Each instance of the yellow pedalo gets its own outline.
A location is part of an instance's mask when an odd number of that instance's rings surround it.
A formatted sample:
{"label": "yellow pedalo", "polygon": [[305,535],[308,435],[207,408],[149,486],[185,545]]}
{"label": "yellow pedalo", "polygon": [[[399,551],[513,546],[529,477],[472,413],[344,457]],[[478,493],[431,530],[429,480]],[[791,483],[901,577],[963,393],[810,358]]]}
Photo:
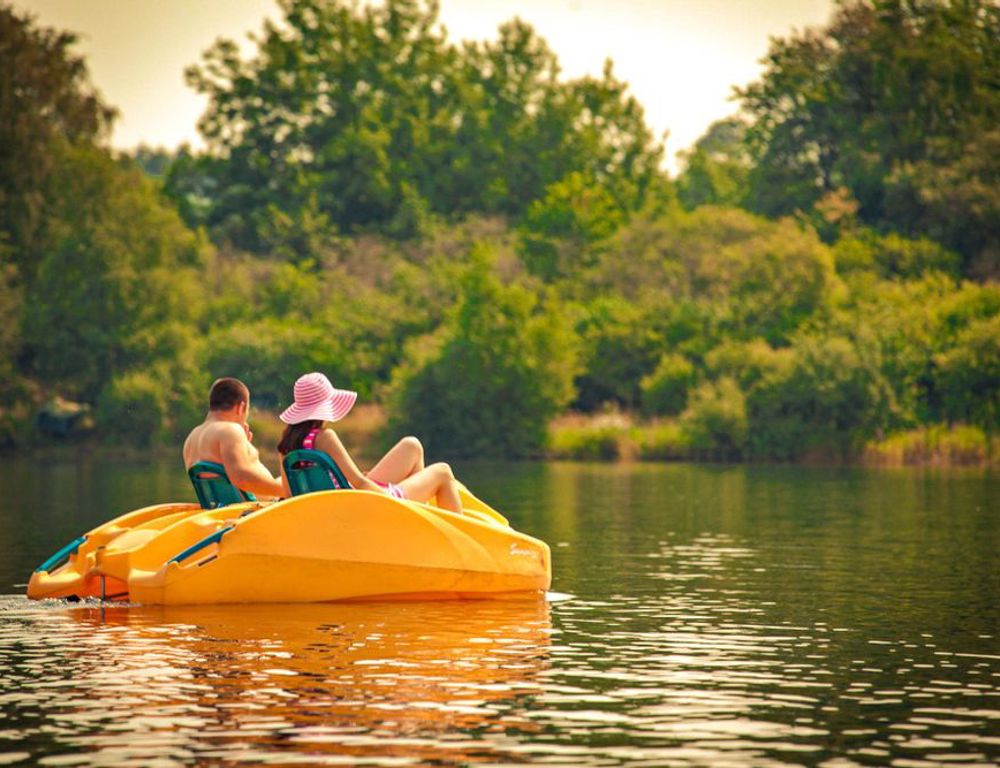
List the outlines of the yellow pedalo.
{"label": "yellow pedalo", "polygon": [[[191,604],[271,602],[313,602],[376,599],[442,599],[503,597],[545,592],[551,584],[550,550],[544,542],[513,530],[505,518],[462,487],[463,515],[375,492],[348,489],[337,466],[322,452],[302,450],[288,455],[284,464],[294,496],[271,504],[245,500],[227,480],[222,466],[200,463],[189,472],[202,505],[162,505],[126,515],[91,532],[57,553],[32,574],[28,597],[114,597],[145,604]],[[325,490],[336,476],[343,490]]]}

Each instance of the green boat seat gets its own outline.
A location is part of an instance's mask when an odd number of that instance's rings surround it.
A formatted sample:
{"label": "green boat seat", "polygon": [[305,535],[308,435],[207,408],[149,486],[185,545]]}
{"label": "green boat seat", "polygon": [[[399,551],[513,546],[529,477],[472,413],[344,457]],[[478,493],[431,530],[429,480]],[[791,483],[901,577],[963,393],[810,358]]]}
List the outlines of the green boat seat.
{"label": "green boat seat", "polygon": [[231,483],[222,465],[214,462],[200,461],[191,466],[188,471],[188,475],[194,487],[199,502],[204,509],[214,509],[232,504],[241,503],[248,501],[257,501],[252,493],[242,491]]}
{"label": "green boat seat", "polygon": [[282,461],[292,497],[313,492],[331,490],[350,489],[350,485],[339,467],[327,453],[313,449],[300,449],[289,452]]}

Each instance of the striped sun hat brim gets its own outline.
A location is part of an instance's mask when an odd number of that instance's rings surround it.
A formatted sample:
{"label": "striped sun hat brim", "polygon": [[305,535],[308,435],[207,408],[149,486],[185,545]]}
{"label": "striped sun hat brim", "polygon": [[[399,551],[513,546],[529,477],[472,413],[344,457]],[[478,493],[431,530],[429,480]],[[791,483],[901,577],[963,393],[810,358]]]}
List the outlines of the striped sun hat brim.
{"label": "striped sun hat brim", "polygon": [[344,417],[352,408],[357,398],[357,392],[334,388],[327,377],[323,373],[313,372],[300,377],[296,382],[294,388],[294,402],[279,416],[284,423],[295,424],[310,420],[337,421]]}

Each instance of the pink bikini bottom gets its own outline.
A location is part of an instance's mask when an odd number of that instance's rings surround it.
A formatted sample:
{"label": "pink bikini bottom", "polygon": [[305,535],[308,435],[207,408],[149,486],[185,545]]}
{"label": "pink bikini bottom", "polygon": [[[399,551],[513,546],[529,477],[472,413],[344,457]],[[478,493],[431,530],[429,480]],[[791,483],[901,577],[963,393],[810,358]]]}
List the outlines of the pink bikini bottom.
{"label": "pink bikini bottom", "polygon": [[400,487],[392,483],[384,483],[372,480],[378,485],[384,489],[387,494],[396,499],[404,500],[405,496]]}

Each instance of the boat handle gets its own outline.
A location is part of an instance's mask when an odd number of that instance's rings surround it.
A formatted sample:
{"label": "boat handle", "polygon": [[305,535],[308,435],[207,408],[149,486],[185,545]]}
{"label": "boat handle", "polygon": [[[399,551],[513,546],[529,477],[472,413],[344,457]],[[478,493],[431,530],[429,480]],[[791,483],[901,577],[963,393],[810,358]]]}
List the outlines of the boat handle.
{"label": "boat handle", "polygon": [[168,561],[168,565],[175,562],[181,562],[197,552],[213,543],[220,541],[223,535],[229,531],[233,530],[234,526],[228,526],[214,532],[195,544],[189,547]]}
{"label": "boat handle", "polygon": [[79,548],[86,540],[86,536],[80,536],[62,548],[50,557],[35,570],[36,573],[41,572],[48,572],[61,565],[64,558],[67,562],[69,557],[77,552]]}

